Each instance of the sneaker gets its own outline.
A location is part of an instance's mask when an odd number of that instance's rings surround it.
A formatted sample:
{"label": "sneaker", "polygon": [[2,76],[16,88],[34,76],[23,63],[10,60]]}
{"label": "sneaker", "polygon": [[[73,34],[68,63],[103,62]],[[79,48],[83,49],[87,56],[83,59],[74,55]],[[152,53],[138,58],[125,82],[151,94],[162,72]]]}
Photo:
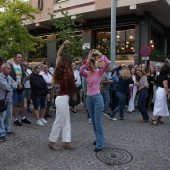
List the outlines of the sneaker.
{"label": "sneaker", "polygon": [[16,133],[9,131],[11,132],[6,132],[6,135],[9,135],[14,136],[15,134]]}
{"label": "sneaker", "polygon": [[6,140],[5,136],[1,136],[0,138],[0,142],[5,142]]}
{"label": "sneaker", "polygon": [[45,123],[44,124],[48,122],[43,118],[39,119],[43,122],[41,123]]}
{"label": "sneaker", "polygon": [[31,122],[25,118],[26,119],[21,119],[21,122],[27,124],[31,124]]}
{"label": "sneaker", "polygon": [[22,126],[22,122],[21,124],[17,119],[15,122],[14,120],[14,125],[18,126]]}
{"label": "sneaker", "polygon": [[103,114],[104,116],[108,116],[109,115],[108,112],[104,112]]}
{"label": "sneaker", "polygon": [[118,120],[117,119],[113,117],[114,118],[109,117],[110,120],[114,121]]}
{"label": "sneaker", "polygon": [[53,117],[49,114],[45,114],[45,117]]}
{"label": "sneaker", "polygon": [[127,111],[127,113],[132,114],[132,111]]}
{"label": "sneaker", "polygon": [[125,117],[120,117],[120,120],[125,120]]}
{"label": "sneaker", "polygon": [[42,126],[44,125],[42,121],[40,120],[39,119],[36,123],[37,125]]}
{"label": "sneaker", "polygon": [[29,107],[27,110],[26,108],[26,112],[33,114],[32,113],[32,112]]}
{"label": "sneaker", "polygon": [[92,123],[91,119],[89,119],[88,122],[90,125]]}

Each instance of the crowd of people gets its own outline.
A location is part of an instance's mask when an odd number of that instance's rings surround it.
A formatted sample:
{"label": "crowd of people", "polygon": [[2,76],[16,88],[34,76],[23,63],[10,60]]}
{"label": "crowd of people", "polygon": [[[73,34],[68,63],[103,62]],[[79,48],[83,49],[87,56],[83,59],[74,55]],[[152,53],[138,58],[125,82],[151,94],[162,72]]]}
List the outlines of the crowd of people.
{"label": "crowd of people", "polygon": [[[23,123],[28,124],[32,123],[25,117],[25,111],[30,113],[34,112],[37,126],[42,126],[47,123],[47,117],[51,117],[49,111],[54,97],[54,103],[56,110],[56,116],[51,131],[48,145],[50,149],[55,150],[61,149],[56,144],[59,134],[62,133],[62,145],[64,149],[74,150],[75,148],[71,141],[71,135],[70,112],[77,113],[77,106],[82,100],[83,104],[83,112],[87,112],[88,120],[92,125],[95,136],[93,143],[95,146],[94,152],[99,152],[105,148],[105,140],[102,119],[103,115],[108,116],[108,120],[114,121],[118,120],[117,113],[119,113],[119,120],[125,120],[125,111],[129,114],[133,114],[136,110],[137,107],[141,113],[142,119],[137,122],[142,123],[148,123],[150,120],[150,124],[156,126],[163,123],[162,116],[169,116],[168,104],[167,102],[170,97],[170,62],[167,58],[165,65],[161,67],[160,63],[149,67],[144,64],[139,65],[131,65],[127,66],[123,64],[113,68],[113,70],[110,69],[110,62],[107,57],[95,49],[90,50],[86,61],[84,60],[80,69],[77,69],[75,64],[69,55],[62,55],[65,48],[71,43],[66,39],[57,53],[55,69],[52,63],[49,68],[47,63],[35,65],[32,70],[28,68],[30,63],[26,61],[22,61],[22,53],[15,53],[13,62],[7,62],[2,58],[0,58],[0,102],[5,102],[6,107],[5,110],[0,107],[0,142],[6,141],[6,135],[15,135],[15,133],[11,131],[11,126],[12,114],[14,118],[14,126],[22,126]],[[96,61],[94,56],[97,56],[99,64],[101,61],[104,65],[100,68],[96,68]],[[153,117],[149,119],[148,110],[153,111]],[[30,109],[31,101],[34,107],[34,111]],[[26,99],[26,110],[24,106],[24,96]],[[21,115],[21,120],[20,122],[17,115]],[[80,91],[83,91],[82,96],[80,95]],[[19,114],[18,113],[18,106],[19,108]]]}

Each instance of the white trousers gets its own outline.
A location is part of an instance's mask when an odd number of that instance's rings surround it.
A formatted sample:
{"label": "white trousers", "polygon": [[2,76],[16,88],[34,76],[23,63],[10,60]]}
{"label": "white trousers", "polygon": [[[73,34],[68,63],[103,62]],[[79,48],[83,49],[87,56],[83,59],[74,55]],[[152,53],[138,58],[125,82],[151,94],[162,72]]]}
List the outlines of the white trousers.
{"label": "white trousers", "polygon": [[133,89],[133,93],[129,101],[128,110],[128,111],[133,112],[131,111],[135,110],[135,103],[134,103],[137,91],[137,86],[134,86]]}
{"label": "white trousers", "polygon": [[59,136],[61,131],[62,131],[62,142],[71,142],[71,129],[70,120],[69,103],[69,96],[67,95],[63,95],[65,96],[57,96],[55,101],[56,109],[56,115],[55,122],[53,124],[51,132],[49,139],[49,141],[54,142],[56,142]]}

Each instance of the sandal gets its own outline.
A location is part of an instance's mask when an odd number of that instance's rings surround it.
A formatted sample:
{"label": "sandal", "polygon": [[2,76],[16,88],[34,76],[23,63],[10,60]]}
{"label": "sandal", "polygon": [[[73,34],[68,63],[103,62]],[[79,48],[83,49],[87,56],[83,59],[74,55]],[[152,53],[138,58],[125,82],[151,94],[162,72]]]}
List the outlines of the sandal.
{"label": "sandal", "polygon": [[159,125],[157,121],[152,119],[150,124],[155,126]]}
{"label": "sandal", "polygon": [[159,116],[157,120],[159,124],[163,124],[165,122],[163,121],[161,116]]}

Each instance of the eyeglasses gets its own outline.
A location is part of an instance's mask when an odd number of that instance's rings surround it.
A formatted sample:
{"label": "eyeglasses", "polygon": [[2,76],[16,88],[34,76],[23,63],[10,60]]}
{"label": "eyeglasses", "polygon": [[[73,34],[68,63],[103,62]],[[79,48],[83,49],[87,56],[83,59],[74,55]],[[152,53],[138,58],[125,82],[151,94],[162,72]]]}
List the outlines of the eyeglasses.
{"label": "eyeglasses", "polygon": [[42,69],[38,67],[38,68],[35,69]]}

